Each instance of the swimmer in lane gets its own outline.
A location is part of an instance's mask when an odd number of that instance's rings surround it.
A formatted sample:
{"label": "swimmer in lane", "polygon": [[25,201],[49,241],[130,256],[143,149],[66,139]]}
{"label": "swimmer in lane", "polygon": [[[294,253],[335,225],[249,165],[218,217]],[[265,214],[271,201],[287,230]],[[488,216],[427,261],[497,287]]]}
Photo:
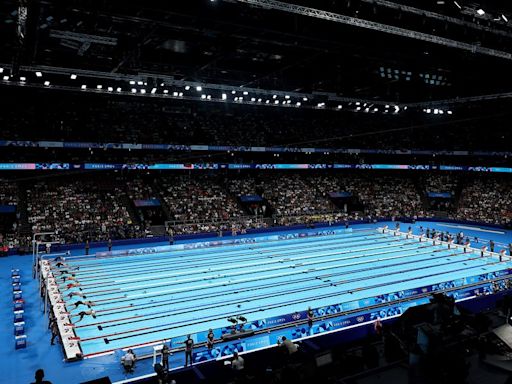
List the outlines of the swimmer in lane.
{"label": "swimmer in lane", "polygon": [[69,298],[72,298],[74,296],[78,296],[85,299],[86,298],[85,293],[78,291],[74,291],[76,292],[70,292],[68,295]]}
{"label": "swimmer in lane", "polygon": [[94,302],[85,300],[84,301],[80,300],[72,304],[75,306],[75,310],[78,306],[83,305],[85,305],[91,308],[91,306],[95,306],[96,304]]}
{"label": "swimmer in lane", "polygon": [[79,312],[78,315],[80,317],[79,320],[76,321],[75,324],[81,321],[82,321],[85,316],[91,316],[94,318],[96,318],[96,313],[94,310],[90,309],[88,310]]}

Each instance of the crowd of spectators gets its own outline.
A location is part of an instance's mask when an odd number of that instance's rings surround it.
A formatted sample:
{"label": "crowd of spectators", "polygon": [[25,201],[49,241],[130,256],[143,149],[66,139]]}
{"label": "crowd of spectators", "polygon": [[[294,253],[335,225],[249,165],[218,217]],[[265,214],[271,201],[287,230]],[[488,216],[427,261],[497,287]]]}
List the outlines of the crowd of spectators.
{"label": "crowd of spectators", "polygon": [[45,183],[41,182],[35,184],[27,190],[27,205],[28,221],[34,233],[39,232],[54,231],[64,241],[70,243],[78,243],[88,241],[99,241],[111,239],[122,239],[143,236],[144,234],[138,226],[134,224],[126,207],[121,204],[118,198],[121,188],[102,189],[100,182],[75,181],[73,182]]}
{"label": "crowd of spectators", "polygon": [[[233,177],[214,175],[182,175],[142,178],[125,176],[114,179],[41,181],[28,187],[26,194],[27,220],[32,232],[55,231],[61,240],[68,243],[121,239],[149,236],[148,227],[151,222],[133,207],[133,200],[158,199],[174,235],[202,232],[232,232],[243,233],[249,229],[273,225],[312,224],[316,222],[344,222],[350,220],[373,220],[378,218],[431,217],[435,214],[422,199],[426,191],[461,193],[454,211],[446,212],[446,217],[492,224],[510,225],[512,221],[512,181],[491,175],[475,176],[465,180],[452,179],[448,176],[417,178],[413,175],[376,175],[372,173],[334,173],[316,174],[271,172],[255,176],[250,174]],[[268,218],[256,215],[240,202],[240,197],[246,195],[260,195],[273,214]],[[0,189],[1,202],[15,205],[19,196],[16,184],[3,182]],[[356,208],[348,210],[330,197],[330,192],[347,192],[357,203]]]}
{"label": "crowd of spectators", "polygon": [[458,219],[463,220],[470,220],[484,223],[504,225],[510,225],[512,222],[512,181],[493,177],[480,177],[473,179],[467,183],[461,194],[458,209],[454,216]]}

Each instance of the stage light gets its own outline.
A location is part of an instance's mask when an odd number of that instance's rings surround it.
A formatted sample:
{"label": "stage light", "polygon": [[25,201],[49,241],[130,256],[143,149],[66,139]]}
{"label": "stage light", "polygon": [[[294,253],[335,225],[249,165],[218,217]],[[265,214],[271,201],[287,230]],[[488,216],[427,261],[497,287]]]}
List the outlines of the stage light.
{"label": "stage light", "polygon": [[395,105],[394,107],[395,109],[395,113],[398,113],[400,109],[399,106]]}
{"label": "stage light", "polygon": [[243,94],[244,95],[248,95],[248,91],[244,91]]}
{"label": "stage light", "polygon": [[356,110],[356,111],[360,111],[361,109],[361,107],[357,107]]}
{"label": "stage light", "polygon": [[166,85],[163,83],[160,84],[161,88],[162,87]]}
{"label": "stage light", "polygon": [[279,100],[275,100],[274,104],[279,104]]}
{"label": "stage light", "polygon": [[227,100],[227,94],[223,93],[222,96],[222,100]]}
{"label": "stage light", "polygon": [[252,99],[251,97],[251,101],[254,102],[257,100],[253,97]]}
{"label": "stage light", "polygon": [[355,105],[359,106],[360,104],[360,102],[356,102]]}
{"label": "stage light", "polygon": [[297,107],[300,107],[301,105],[300,101],[299,103],[298,101],[296,104]]}
{"label": "stage light", "polygon": [[178,97],[178,92],[173,92],[173,96],[176,97]]}
{"label": "stage light", "polygon": [[277,95],[273,95],[273,99],[276,99],[277,97]]}
{"label": "stage light", "polygon": [[243,101],[245,99],[243,97],[239,97],[239,101]]}
{"label": "stage light", "polygon": [[186,87],[185,85],[185,90],[190,90],[190,86],[188,84]]}
{"label": "stage light", "polygon": [[206,99],[206,95],[204,94],[202,94],[201,97],[201,99]]}
{"label": "stage light", "polygon": [[130,80],[132,81],[129,81],[130,86],[131,85],[135,85],[136,82],[134,80]]}
{"label": "stage light", "polygon": [[211,100],[211,95],[207,95],[207,100]]}
{"label": "stage light", "polygon": [[81,89],[84,90],[88,87],[84,84],[82,86],[81,84]]}
{"label": "stage light", "polygon": [[286,102],[284,99],[282,102],[283,105],[287,103]]}
{"label": "stage light", "polygon": [[20,77],[20,81],[23,82],[27,81],[26,80],[26,77]]}
{"label": "stage light", "polygon": [[121,86],[120,88],[119,86],[116,90],[117,92],[121,92],[122,90]]}
{"label": "stage light", "polygon": [[429,107],[427,110],[426,108],[426,113],[430,114],[431,113],[431,109]]}
{"label": "stage light", "polygon": [[143,85],[143,81],[138,81],[137,84],[139,85]]}
{"label": "stage light", "polygon": [[36,77],[42,77],[42,72],[38,71],[36,73],[35,71]]}
{"label": "stage light", "polygon": [[258,102],[262,102],[262,99],[260,98],[259,97]]}
{"label": "stage light", "polygon": [[287,104],[291,104],[291,100],[287,100],[286,102]]}
{"label": "stage light", "polygon": [[166,89],[164,90],[163,91],[164,94],[168,94],[169,91]]}
{"label": "stage light", "polygon": [[238,97],[236,97],[235,96],[234,101],[238,101]]}
{"label": "stage light", "polygon": [[113,87],[109,87],[106,89],[110,92],[113,92]]}
{"label": "stage light", "polygon": [[76,74],[72,74],[71,73],[70,78],[73,80],[77,79],[77,75]]}
{"label": "stage light", "polygon": [[157,88],[152,88],[151,93],[151,94],[155,94],[157,90]]}
{"label": "stage light", "polygon": [[183,95],[183,92],[181,92],[177,95],[180,97],[184,96]]}
{"label": "stage light", "polygon": [[9,76],[4,76],[3,79],[4,81],[8,81],[9,80]]}
{"label": "stage light", "polygon": [[264,103],[269,104],[270,102],[270,100],[266,100],[266,102]]}
{"label": "stage light", "polygon": [[133,88],[131,90],[132,93],[136,93],[137,91],[137,89]]}
{"label": "stage light", "polygon": [[389,105],[385,105],[385,108],[389,108]]}
{"label": "stage light", "polygon": [[197,86],[196,89],[196,91],[200,92],[201,90],[202,92],[202,87],[201,86]]}
{"label": "stage light", "polygon": [[[2,67],[0,67],[0,74],[4,72],[4,68]],[[36,74],[37,74],[37,73],[36,72]]]}
{"label": "stage light", "polygon": [[97,89],[100,90],[102,89],[102,85],[97,85]]}
{"label": "stage light", "polygon": [[476,13],[481,16],[485,15],[485,11],[484,10],[480,8],[480,9],[477,10]]}
{"label": "stage light", "polygon": [[447,114],[451,115],[453,113],[450,109],[449,111],[448,109]]}
{"label": "stage light", "polygon": [[505,23],[508,23],[508,18],[503,14],[502,13],[501,17]]}
{"label": "stage light", "polygon": [[44,84],[45,86],[49,86],[50,84],[50,82],[49,81],[45,81]]}
{"label": "stage light", "polygon": [[289,95],[285,95],[285,99],[290,99],[290,96]]}
{"label": "stage light", "polygon": [[338,107],[338,109],[342,109],[342,105],[338,105],[337,109]]}
{"label": "stage light", "polygon": [[303,101],[308,101],[308,98],[307,97],[303,97]]}
{"label": "stage light", "polygon": [[374,110],[374,112],[378,112],[378,108],[374,108],[373,112]]}
{"label": "stage light", "polygon": [[147,93],[146,92],[146,90],[144,89],[140,89],[140,93],[143,94]]}
{"label": "stage light", "polygon": [[232,90],[231,94],[234,94],[232,95],[236,94],[236,91],[235,90]]}
{"label": "stage light", "polygon": [[439,110],[438,109],[434,109],[433,113],[434,111],[434,114],[438,114],[439,112]]}

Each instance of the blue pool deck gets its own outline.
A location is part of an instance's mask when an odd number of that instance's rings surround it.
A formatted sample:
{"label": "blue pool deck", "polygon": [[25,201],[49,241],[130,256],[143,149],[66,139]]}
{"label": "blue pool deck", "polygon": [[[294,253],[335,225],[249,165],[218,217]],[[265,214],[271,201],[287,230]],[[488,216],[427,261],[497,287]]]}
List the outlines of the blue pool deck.
{"label": "blue pool deck", "polygon": [[[281,321],[282,316],[302,314],[309,307],[314,308],[315,318],[351,311],[361,320],[365,305],[382,304],[380,309],[364,315],[366,320],[398,316],[406,309],[405,305],[393,306],[385,304],[396,295],[401,296],[425,286],[441,289],[455,287],[464,279],[477,276],[496,277],[498,272],[512,268],[511,262],[479,257],[479,255],[377,232],[375,228],[386,223],[353,225],[353,231],[346,232],[341,228],[334,234],[286,239],[286,234],[311,231],[282,231],[279,240],[258,241],[241,244],[192,249],[181,249],[148,254],[123,254],[110,257],[81,257],[81,251],[74,251],[67,261],[70,266],[81,267],[75,273],[83,293],[95,304],[96,318],[88,317],[75,324],[74,331],[80,339],[81,350],[87,359],[65,363],[61,346],[50,346],[50,336],[37,291],[37,282],[31,278],[31,256],[12,256],[1,259],[0,289],[4,303],[0,320],[4,329],[12,329],[12,290],[10,282],[10,268],[21,269],[28,343],[27,349],[14,350],[14,335],[10,332],[4,333],[0,353],[0,364],[7,374],[7,383],[30,382],[35,369],[44,368],[48,379],[55,383],[80,382],[107,375],[114,382],[128,378],[119,365],[119,354],[103,354],[123,348],[170,340],[172,349],[179,346],[185,335],[192,334],[197,344],[204,343],[207,329],[212,328],[217,339],[229,331],[227,317],[242,315],[248,319],[246,330],[261,331],[271,327],[273,321]],[[295,339],[337,330],[337,323],[348,323],[349,319],[333,317],[329,322],[315,322],[313,329],[303,326],[254,336],[234,346],[219,342],[213,352],[199,346],[195,358],[197,362],[230,354],[234,349],[247,351],[275,344],[278,336],[285,334]],[[477,236],[480,243],[471,245],[478,248],[491,238],[496,242],[498,251],[512,241],[512,233],[494,228],[462,226],[458,224],[419,222],[411,226],[416,234],[420,226],[456,233],[462,230],[473,241]],[[78,313],[89,308],[82,305],[75,307],[78,297],[68,298],[66,294],[79,288],[66,289],[66,283],[58,282],[72,322],[76,322]],[[136,375],[153,373],[149,359],[138,363]],[[177,352],[171,359],[171,367],[183,366],[184,357]],[[422,300],[415,300],[406,305],[420,305]],[[236,238],[255,238],[251,234]],[[92,254],[106,249],[92,249]],[[411,224],[402,224],[403,231]],[[193,245],[197,240],[182,243]],[[152,244],[155,248],[167,244]],[[393,229],[394,223],[387,223]]]}

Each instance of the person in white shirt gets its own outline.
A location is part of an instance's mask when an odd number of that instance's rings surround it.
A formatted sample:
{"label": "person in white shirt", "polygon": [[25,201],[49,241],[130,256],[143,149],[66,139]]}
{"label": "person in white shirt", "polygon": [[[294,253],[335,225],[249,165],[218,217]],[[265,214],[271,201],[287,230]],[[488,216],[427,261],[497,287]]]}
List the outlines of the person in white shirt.
{"label": "person in white shirt", "polygon": [[132,372],[135,364],[136,358],[136,356],[130,348],[127,353],[121,358],[121,362],[126,371]]}
{"label": "person in white shirt", "polygon": [[232,369],[236,371],[240,371],[244,369],[244,359],[240,356],[239,355],[237,351],[236,350],[233,354],[233,359],[231,363],[231,365]]}

